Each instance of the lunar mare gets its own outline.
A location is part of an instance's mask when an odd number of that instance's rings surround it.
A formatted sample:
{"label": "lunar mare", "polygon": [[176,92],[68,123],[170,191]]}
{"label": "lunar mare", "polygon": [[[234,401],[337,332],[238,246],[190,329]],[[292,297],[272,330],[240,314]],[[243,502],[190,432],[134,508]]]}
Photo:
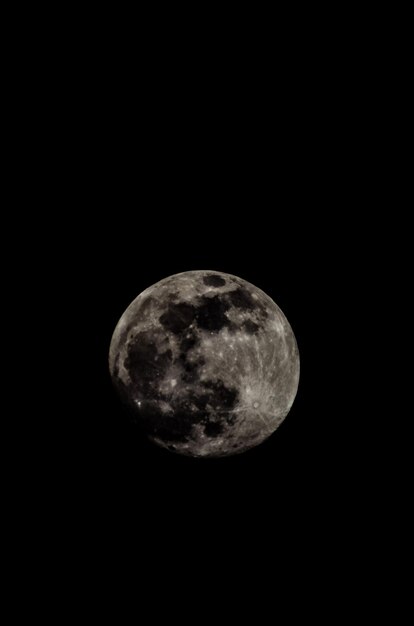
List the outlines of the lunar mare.
{"label": "lunar mare", "polygon": [[188,271],[168,277],[146,289],[130,304],[118,322],[112,337],[109,354],[109,366],[112,380],[123,401],[130,407],[135,420],[140,422],[153,442],[174,452],[195,457],[218,457],[241,453],[261,443],[275,431],[289,412],[297,391],[299,379],[299,353],[293,332],[284,314],[271,298],[255,286],[236,276],[214,271]]}

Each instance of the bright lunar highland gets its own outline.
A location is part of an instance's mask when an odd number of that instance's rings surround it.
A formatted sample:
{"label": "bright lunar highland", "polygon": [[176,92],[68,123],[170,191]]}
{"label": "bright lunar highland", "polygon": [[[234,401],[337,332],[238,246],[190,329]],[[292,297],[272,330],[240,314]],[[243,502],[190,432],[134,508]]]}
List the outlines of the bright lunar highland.
{"label": "bright lunar highland", "polygon": [[299,377],[299,354],[294,334],[284,314],[271,298],[255,286],[236,276],[214,271],[188,271],[165,278],[142,292],[127,308],[116,326],[110,346],[109,363],[112,380],[121,397],[153,442],[174,452],[194,457],[217,457],[238,454],[260,444],[274,432],[289,412],[297,392]]}

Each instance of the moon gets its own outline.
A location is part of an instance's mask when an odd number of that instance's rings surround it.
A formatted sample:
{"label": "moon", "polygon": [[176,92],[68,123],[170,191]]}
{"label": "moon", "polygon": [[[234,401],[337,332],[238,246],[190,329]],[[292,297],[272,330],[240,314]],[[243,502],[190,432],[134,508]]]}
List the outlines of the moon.
{"label": "moon", "polygon": [[217,271],[199,270],[180,273],[163,279],[139,294],[123,313],[112,336],[109,354],[109,368],[114,385],[123,401],[130,407],[133,420],[141,424],[151,441],[173,452],[193,457],[224,457],[245,452],[266,440],[279,426],[290,410],[297,391],[299,379],[299,354],[295,337],[287,319],[275,302],[260,289],[238,277]]}

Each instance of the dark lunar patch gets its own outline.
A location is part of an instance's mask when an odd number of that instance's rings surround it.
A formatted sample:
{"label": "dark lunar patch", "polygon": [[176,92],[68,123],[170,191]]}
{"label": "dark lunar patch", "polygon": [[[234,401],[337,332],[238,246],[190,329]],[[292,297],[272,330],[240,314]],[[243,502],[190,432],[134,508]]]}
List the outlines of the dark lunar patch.
{"label": "dark lunar patch", "polygon": [[204,433],[209,437],[216,437],[221,434],[224,430],[223,426],[219,423],[215,422],[209,422],[205,425],[204,429]]}
{"label": "dark lunar patch", "polygon": [[182,375],[182,380],[187,383],[193,383],[198,382],[199,378],[198,371],[199,367],[205,364],[205,360],[201,357],[194,361],[186,360],[185,355],[180,355],[180,359],[181,359],[184,371]]}
{"label": "dark lunar patch", "polygon": [[160,316],[159,320],[164,327],[177,335],[190,326],[194,319],[195,315],[195,307],[189,304],[182,302],[183,303],[171,304],[169,305],[167,311]]}
{"label": "dark lunar patch", "polygon": [[254,300],[250,294],[246,289],[240,287],[235,290],[227,293],[227,295],[231,303],[236,307],[245,310],[252,310],[256,308],[256,304]]}
{"label": "dark lunar patch", "polygon": [[156,410],[156,407],[146,409],[140,413],[141,424],[149,435],[160,438],[165,441],[178,442],[185,442],[189,440],[193,426],[193,421],[191,415],[186,412],[181,413],[177,411],[170,415],[166,416]]}
{"label": "dark lunar patch", "polygon": [[166,415],[159,410],[155,401],[148,402],[143,400],[140,410],[136,412],[137,417],[136,423],[142,427],[146,433],[153,437],[157,437],[163,441],[170,443],[170,445],[174,445],[174,442],[185,442],[191,440],[191,432],[195,424],[205,419],[205,413],[192,414],[188,409],[185,403],[180,403],[175,406],[173,412]]}
{"label": "dark lunar patch", "polygon": [[202,304],[197,307],[196,312],[196,318],[198,326],[204,330],[213,331],[218,331],[230,323],[225,313],[229,308],[229,306],[220,295],[217,295],[213,297],[202,296]]}
{"label": "dark lunar patch", "polygon": [[186,363],[184,366],[184,371],[181,376],[181,378],[183,382],[188,384],[192,384],[197,382],[199,378],[197,370],[197,365]]}
{"label": "dark lunar patch", "polygon": [[229,412],[225,414],[225,420],[228,425],[234,425],[237,419],[237,413],[231,412]]}
{"label": "dark lunar patch", "polygon": [[210,274],[202,278],[205,285],[215,287],[220,287],[225,285],[226,281],[220,276],[214,274]]}
{"label": "dark lunar patch", "polygon": [[205,363],[204,359],[201,357],[197,359],[191,359],[189,354],[198,342],[198,338],[191,332],[181,338],[179,346],[180,350],[180,353],[178,357],[178,361],[182,366],[184,370],[182,376],[182,380],[187,383],[195,383],[198,379],[198,375],[197,371],[199,366]]}
{"label": "dark lunar patch", "polygon": [[185,442],[191,440],[192,436],[192,429],[195,424],[203,424],[207,423],[209,419],[209,415],[202,410],[193,411],[190,407],[190,401],[177,403],[174,407],[173,414],[164,415],[156,409],[156,406],[152,406],[140,412],[142,424],[147,432],[151,435],[159,438],[167,442]]}
{"label": "dark lunar patch", "polygon": [[172,353],[169,349],[161,353],[158,352],[155,339],[149,334],[143,332],[138,334],[128,346],[128,353],[124,363],[134,387],[144,395],[156,387],[159,380],[164,377],[166,371],[172,360]]}
{"label": "dark lunar patch", "polygon": [[186,372],[193,372],[197,369],[199,365],[198,361],[191,361],[185,360],[183,366]]}
{"label": "dark lunar patch", "polygon": [[194,393],[190,393],[189,396],[189,402],[195,405],[197,409],[201,411],[205,411],[208,403],[209,403],[210,399],[209,395],[204,393],[198,394]]}
{"label": "dark lunar patch", "polygon": [[236,389],[227,387],[220,381],[209,381],[202,383],[206,388],[210,390],[210,403],[215,410],[229,411],[235,406],[238,396],[238,392]]}
{"label": "dark lunar patch", "polygon": [[188,335],[190,336],[186,336],[182,339],[181,339],[179,347],[180,347],[180,352],[185,353],[194,347],[197,343],[197,338],[192,334]]}
{"label": "dark lunar patch", "polygon": [[259,325],[254,322],[251,320],[246,320],[243,324],[243,328],[247,333],[252,334],[256,333],[259,329]]}

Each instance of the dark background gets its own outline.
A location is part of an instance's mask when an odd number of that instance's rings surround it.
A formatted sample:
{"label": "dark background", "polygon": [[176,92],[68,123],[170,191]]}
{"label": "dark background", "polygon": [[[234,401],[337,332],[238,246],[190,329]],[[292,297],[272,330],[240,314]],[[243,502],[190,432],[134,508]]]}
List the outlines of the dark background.
{"label": "dark background", "polygon": [[[342,110],[310,103],[300,108],[298,97],[277,103],[265,93],[254,91],[261,106],[228,95],[217,108],[207,99],[167,105],[145,100],[138,112],[126,93],[122,97],[122,108],[111,95],[102,111],[92,105],[70,121],[67,139],[70,158],[62,175],[64,218],[59,220],[62,233],[56,244],[64,248],[65,315],[70,319],[68,358],[70,378],[62,383],[68,398],[67,438],[72,444],[68,474],[78,499],[93,514],[102,507],[112,524],[139,526],[138,534],[167,542],[173,550],[184,541],[188,549],[200,536],[206,549],[224,541],[228,549],[237,535],[247,550],[253,533],[255,550],[271,536],[299,533],[304,540],[312,528],[319,534],[323,525],[343,507],[354,472],[350,464],[348,396],[344,388],[344,374],[349,381],[349,351],[352,347],[352,327],[346,302],[354,297],[356,260],[360,234],[359,221],[351,206],[359,185],[349,167],[350,158],[355,160],[349,126],[335,123]],[[107,363],[109,344],[115,325],[129,303],[145,288],[168,275],[191,269],[213,269],[235,274],[260,287],[274,299],[287,316],[297,338],[301,360],[301,378],[297,397],[288,418],[265,444],[239,457],[219,460],[193,460],[172,455],[149,444],[129,422],[111,386]],[[108,107],[115,107],[109,119]]]}
{"label": "dark background", "polygon": [[[294,178],[300,191],[291,199],[292,180],[274,174],[263,180],[260,163],[247,157],[243,168],[235,155],[223,183],[206,177],[204,159],[200,178],[189,165],[184,178],[170,180],[168,169],[157,169],[153,178],[130,190],[128,211],[117,178],[102,201],[108,209],[83,231],[83,242],[75,249],[78,280],[70,284],[76,333],[72,340],[73,362],[69,382],[65,382],[69,396],[68,419],[61,446],[66,451],[65,490],[70,505],[64,509],[71,530],[68,544],[88,562],[98,580],[106,578],[113,563],[122,568],[123,577],[143,576],[151,594],[162,584],[162,595],[174,603],[186,602],[185,597],[199,598],[213,613],[217,595],[232,606],[232,593],[246,595],[244,607],[253,603],[255,595],[273,597],[275,582],[290,589],[321,584],[336,587],[334,574],[353,558],[356,534],[364,533],[365,518],[361,513],[371,496],[361,462],[366,415],[358,404],[359,386],[355,359],[354,328],[345,302],[356,294],[349,256],[343,245],[337,221],[329,225],[329,207],[319,212],[310,198],[315,171],[310,161],[304,170],[296,166]],[[214,460],[190,459],[169,453],[149,443],[129,421],[111,384],[107,362],[111,335],[120,316],[135,296],[148,286],[174,272],[205,268],[237,274],[267,292],[285,312],[297,339],[302,364],[298,395],[285,421],[265,443],[240,456]],[[156,183],[165,189],[156,205],[151,198]],[[318,184],[325,195],[330,187],[325,177]],[[177,185],[188,198],[180,202]],[[171,162],[173,179],[180,174]],[[220,157],[208,152],[208,162]]]}
{"label": "dark background", "polygon": [[[294,586],[299,576],[312,581],[318,567],[325,579],[353,554],[353,538],[364,526],[360,511],[370,497],[361,457],[370,416],[359,406],[361,354],[355,338],[365,325],[358,295],[369,288],[369,268],[361,261],[367,240],[361,212],[369,197],[373,174],[366,159],[366,144],[376,141],[361,93],[365,84],[353,75],[354,90],[346,88],[349,77],[338,58],[331,67],[325,54],[323,67],[304,56],[279,64],[277,72],[262,64],[233,66],[208,74],[207,64],[187,68],[183,75],[164,58],[156,71],[133,75],[121,64],[83,65],[74,78],[75,90],[61,65],[46,112],[50,128],[45,203],[57,209],[45,217],[45,232],[52,232],[43,270],[51,277],[55,328],[53,356],[57,379],[52,428],[47,432],[45,474],[52,485],[50,507],[55,505],[68,550],[90,565],[94,577],[107,576],[110,562],[125,572],[143,573],[152,587],[164,576],[171,586],[177,577],[178,564],[186,570],[184,601],[194,571],[194,586],[212,566],[215,584],[197,586],[210,604],[225,595],[229,584],[248,594],[257,579],[263,595],[272,594],[276,576]],[[193,269],[213,269],[238,275],[265,291],[285,312],[297,339],[302,364],[298,394],[289,415],[269,441],[243,455],[219,460],[194,460],[174,455],[149,444],[138,430],[131,425],[111,385],[107,362],[112,331],[127,306],[142,290],[170,274]]]}
{"label": "dark background", "polygon": [[[76,401],[69,428],[74,445],[70,467],[77,500],[95,518],[117,528],[121,538],[132,534],[143,548],[148,540],[182,555],[201,542],[206,559],[218,550],[245,557],[247,553],[281,549],[286,541],[313,549],[313,532],[318,536],[349,513],[347,502],[354,477],[355,443],[349,448],[349,402],[344,389],[344,371],[348,377],[349,326],[345,324],[343,304],[348,289],[349,267],[344,267],[342,243],[336,226],[329,226],[329,209],[318,212],[315,185],[323,196],[330,189],[326,176],[317,183],[311,161],[302,169],[297,163],[287,180],[276,169],[264,176],[260,160],[249,145],[242,160],[235,153],[221,166],[225,171],[224,181],[207,174],[209,165],[221,163],[219,151],[206,151],[197,168],[186,159],[185,172],[171,159],[169,168],[158,164],[149,180],[143,175],[125,188],[119,180],[121,166],[113,168],[107,192],[98,194],[105,208],[92,224],[85,225],[74,250],[77,279],[71,286],[78,335],[73,338],[76,355],[71,385]],[[112,387],[107,364],[109,344],[116,323],[129,303],[146,287],[171,274],[192,269],[215,269],[243,277],[268,293],[284,311],[296,335],[301,359],[301,376],[297,398],[286,420],[267,442],[243,455],[219,460],[193,460],[171,454],[148,443],[135,426],[131,425]],[[158,187],[156,203],[152,196]]]}
{"label": "dark background", "polygon": [[[329,614],[328,623],[336,623],[349,611],[382,607],[382,591],[371,580],[388,585],[398,567],[384,567],[387,548],[393,553],[401,519],[396,514],[402,471],[392,479],[392,470],[398,463],[401,428],[394,398],[401,394],[401,364],[382,350],[406,342],[401,322],[391,322],[391,309],[406,296],[408,281],[397,282],[405,263],[399,255],[404,224],[396,211],[407,203],[397,196],[408,165],[397,138],[406,142],[407,129],[401,113],[406,98],[406,40],[378,11],[364,18],[360,11],[336,16],[295,8],[291,18],[246,15],[245,25],[233,15],[189,20],[186,8],[176,29],[163,8],[152,21],[87,11],[58,18],[37,12],[43,31],[27,13],[20,15],[5,58],[12,88],[6,90],[10,111],[3,119],[12,139],[4,166],[13,199],[5,213],[3,281],[11,282],[24,302],[4,301],[12,322],[19,312],[22,320],[6,326],[17,362],[12,373],[18,384],[10,406],[14,440],[4,436],[3,446],[11,455],[6,481],[13,494],[16,540],[9,541],[19,581],[26,574],[37,601],[67,612],[88,601],[94,613],[114,601],[117,624],[124,603],[114,597],[117,584],[139,618],[148,606],[152,618],[162,608],[169,617],[232,619],[237,612],[257,623],[262,606],[270,619],[278,618],[285,599],[289,614]],[[126,306],[145,288],[168,275],[192,269],[212,269],[237,274],[267,292],[286,314],[298,341],[302,372],[296,400],[287,418],[268,441],[242,456],[217,460],[190,460],[151,446],[129,422],[111,385],[106,359],[112,333]],[[380,413],[386,392],[391,391],[393,406]],[[17,605],[32,607],[20,585]],[[390,531],[387,520],[394,516],[397,528]],[[395,386],[389,381],[392,371],[399,377]],[[10,215],[17,226],[5,227]],[[23,347],[14,348],[18,334]],[[188,610],[195,599],[197,612]]]}

